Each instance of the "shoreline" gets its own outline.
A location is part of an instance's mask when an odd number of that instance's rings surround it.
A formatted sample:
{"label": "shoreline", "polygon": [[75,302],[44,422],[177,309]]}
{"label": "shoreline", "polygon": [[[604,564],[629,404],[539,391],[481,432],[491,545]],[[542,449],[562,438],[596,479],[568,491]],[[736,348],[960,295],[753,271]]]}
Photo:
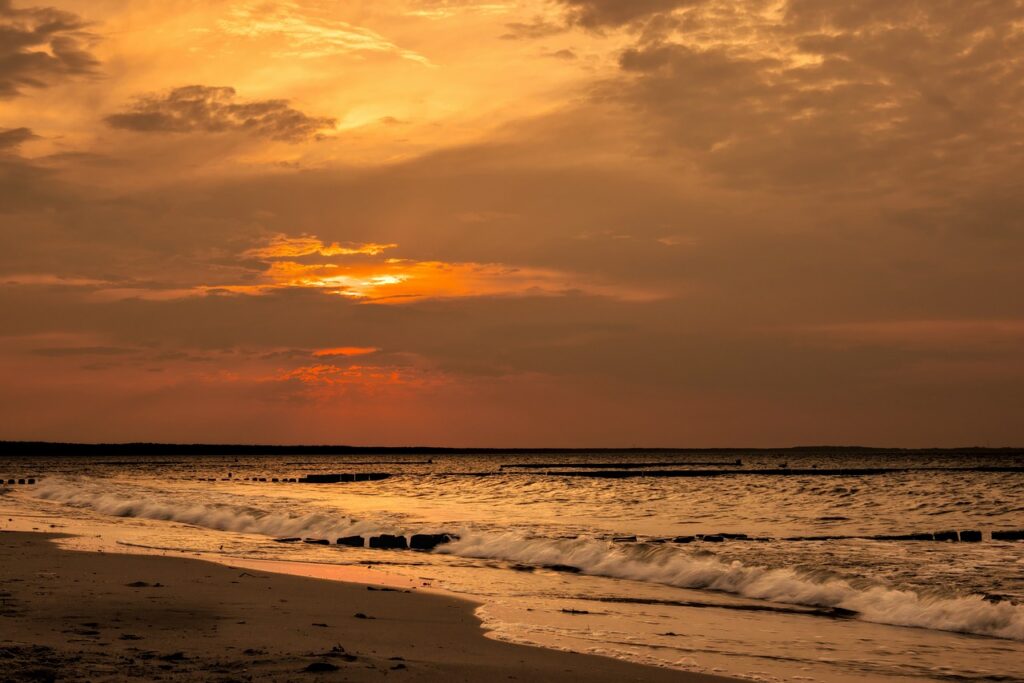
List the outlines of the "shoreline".
{"label": "shoreline", "polygon": [[490,679],[540,681],[680,681],[686,683],[724,683],[738,679],[635,664],[616,659],[509,643],[486,637],[470,601],[431,593],[235,567],[201,559],[69,550],[50,542],[64,533],[1,531],[0,540],[0,660],[11,681],[81,680],[104,681],[151,680],[211,681],[374,680],[397,675],[411,681],[478,681]]}

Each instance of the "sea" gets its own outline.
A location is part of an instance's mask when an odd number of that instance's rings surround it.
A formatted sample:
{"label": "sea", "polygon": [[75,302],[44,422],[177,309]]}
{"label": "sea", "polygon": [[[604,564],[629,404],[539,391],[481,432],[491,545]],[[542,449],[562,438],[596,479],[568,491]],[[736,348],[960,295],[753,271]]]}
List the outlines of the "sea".
{"label": "sea", "polygon": [[[35,485],[0,485],[0,528],[69,533],[59,543],[75,549],[195,556],[236,566],[372,581],[471,599],[488,636],[512,642],[594,654],[679,670],[722,674],[757,681],[1024,681],[1024,544],[1005,532],[1024,530],[1024,455],[1016,450],[929,451],[809,448],[790,450],[376,454],[170,455],[0,456],[0,477],[37,479]],[[338,546],[337,538],[446,534],[451,539],[427,550]],[[301,483],[309,474],[359,474],[362,481]],[[323,605],[326,615],[345,606]],[[371,472],[390,476],[365,481]]]}

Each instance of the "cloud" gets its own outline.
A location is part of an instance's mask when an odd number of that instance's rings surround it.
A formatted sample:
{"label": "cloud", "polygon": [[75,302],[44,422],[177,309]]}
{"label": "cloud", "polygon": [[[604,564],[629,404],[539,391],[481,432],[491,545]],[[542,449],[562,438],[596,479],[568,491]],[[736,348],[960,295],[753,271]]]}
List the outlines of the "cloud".
{"label": "cloud", "polygon": [[564,60],[573,60],[577,58],[577,55],[572,50],[568,49],[563,49],[548,53],[544,56]]}
{"label": "cloud", "polygon": [[0,99],[9,99],[22,94],[25,88],[44,88],[66,79],[95,73],[99,63],[89,50],[94,37],[85,30],[87,25],[76,14],[47,7],[14,8],[10,0],[0,0]]}
{"label": "cloud", "polygon": [[1024,340],[1024,319],[1009,319],[987,320],[964,319],[960,320],[907,320],[842,323],[812,326],[802,330],[814,338],[843,348],[866,347],[879,347],[948,353],[952,351],[981,351],[1006,350],[1018,355]]}
{"label": "cloud", "polygon": [[[823,188],[838,192],[944,192],[947,185],[1003,185],[1021,170],[1017,147],[1006,143],[1024,136],[1024,31],[1019,30],[1024,14],[1022,2],[937,3],[922,1],[888,3],[867,0],[839,3],[793,1],[779,7],[756,1],[728,6],[715,2],[691,3],[683,19],[669,21],[657,40],[643,34],[620,57],[621,74],[596,91],[598,100],[621,102],[647,131],[661,154],[667,144],[696,166],[736,187]],[[581,16],[603,16],[604,3],[578,3]]]}
{"label": "cloud", "polygon": [[112,127],[140,132],[219,132],[242,131],[261,137],[295,143],[314,137],[323,129],[332,129],[336,124],[335,118],[313,117],[291,107],[288,101],[280,99],[237,101],[234,88],[192,85],[176,88],[163,95],[144,95],[138,98],[133,107],[127,111],[107,116],[105,120]]}
{"label": "cloud", "polygon": [[619,27],[660,13],[669,12],[675,9],[692,5],[701,4],[701,0],[556,0],[567,8],[567,18],[570,23],[590,29],[598,29]]}
{"label": "cloud", "polygon": [[89,347],[45,347],[32,350],[32,354],[51,357],[80,356],[105,356],[131,354],[132,350],[118,347],[96,346]]}
{"label": "cloud", "polygon": [[[328,245],[314,236],[290,237],[279,233],[266,246],[246,250],[241,257],[262,259],[268,264],[260,282],[253,284],[224,283],[196,288],[196,292],[231,292],[247,294],[264,294],[277,288],[304,288],[372,302],[401,303],[427,298],[545,295],[562,295],[581,291],[596,295],[630,299],[658,298],[662,294],[640,288],[633,288],[554,269],[514,266],[498,263],[454,262],[400,258],[371,258],[399,245],[370,243],[342,246],[336,242]],[[371,256],[357,263],[299,263],[292,258],[310,256]]]}
{"label": "cloud", "polygon": [[493,14],[504,15],[514,10],[515,6],[509,3],[501,2],[478,2],[474,0],[418,0],[413,7],[404,13],[409,16],[422,17],[434,19],[447,19],[462,14],[471,14],[486,15]]}
{"label": "cloud", "polygon": [[284,47],[277,52],[284,57],[315,58],[348,53],[381,53],[397,55],[401,58],[429,66],[429,60],[421,54],[400,47],[374,31],[326,16],[318,16],[311,9],[302,7],[296,2],[279,2],[271,3],[259,2],[246,4],[233,8],[227,18],[219,22],[218,29],[229,35],[251,38],[277,38],[284,42]]}
{"label": "cloud", "polygon": [[380,349],[373,347],[359,347],[348,346],[344,347],[333,347],[314,350],[313,356],[318,357],[327,357],[342,356],[346,357],[353,356],[366,355],[378,352]]}
{"label": "cloud", "polygon": [[566,28],[564,25],[548,21],[540,17],[536,17],[529,22],[511,22],[504,25],[509,31],[502,35],[500,39],[507,40],[518,40],[535,39],[547,37],[565,32]]}
{"label": "cloud", "polygon": [[396,248],[397,244],[381,244],[373,243],[340,245],[337,241],[327,246],[318,238],[311,236],[290,237],[284,234],[277,234],[264,246],[251,249],[244,252],[242,256],[261,259],[270,259],[305,256],[310,255],[332,256],[337,255],[378,255],[389,249]]}
{"label": "cloud", "polygon": [[37,137],[29,128],[23,127],[10,129],[0,129],[0,152],[16,149],[19,145],[26,141]]}
{"label": "cloud", "polygon": [[387,366],[354,364],[340,365],[328,363],[302,366],[280,373],[273,378],[277,381],[302,383],[305,395],[323,399],[333,398],[337,390],[354,387],[364,391],[387,387],[421,388],[446,382],[446,378],[442,373],[430,372],[407,366]]}
{"label": "cloud", "polygon": [[[5,214],[18,212],[27,208],[36,209],[43,207],[53,208],[64,203],[66,199],[65,189],[51,170],[31,159],[27,159],[19,154],[19,148],[24,142],[40,138],[27,126],[0,130],[0,222]],[[12,225],[0,224],[0,243],[13,239],[16,232]],[[29,244],[22,240],[13,247],[24,255]]]}
{"label": "cloud", "polygon": [[[813,440],[933,441],[1020,440],[1021,375],[995,371],[1024,367],[1019,331],[952,332],[946,326],[857,328],[854,321],[1020,320],[1020,224],[1024,211],[1010,159],[1017,139],[994,130],[977,154],[992,165],[944,160],[941,149],[882,134],[875,160],[849,143],[856,112],[871,92],[840,77],[867,68],[870,55],[834,59],[835,84],[820,80],[825,57],[803,51],[794,36],[819,32],[856,43],[882,28],[833,29],[852,19],[776,16],[778,43],[762,20],[736,3],[736,15],[702,25],[706,45],[676,28],[653,42],[631,24],[609,39],[612,58],[631,41],[609,82],[551,115],[505,128],[492,141],[374,166],[243,173],[235,177],[187,176],[142,191],[132,184],[134,172],[158,168],[162,160],[145,158],[95,181],[92,166],[78,164],[77,177],[94,181],[69,203],[12,216],[0,233],[0,272],[16,274],[0,291],[5,335],[82,329],[96,338],[66,345],[138,349],[122,356],[9,354],[0,363],[16,372],[3,405],[13,422],[78,437],[129,425],[139,436],[200,434],[222,438],[368,438],[486,442],[557,439],[567,443],[632,443],[639,432],[660,443],[776,443]],[[402,392],[407,410],[385,402],[360,425],[365,402],[349,363],[372,366],[382,392],[390,369],[420,365],[443,374],[447,382]],[[799,96],[822,97],[830,87],[838,97],[828,111],[800,112]],[[899,162],[936,152],[924,175],[898,172]],[[276,415],[284,403],[313,389],[325,400]],[[0,182],[0,211],[27,193]],[[378,348],[374,356],[313,355],[344,348]],[[600,54],[596,36],[577,36],[589,59]],[[925,378],[921,359],[952,365]],[[621,295],[631,291],[670,293],[654,301]],[[309,431],[306,411],[323,408],[322,422]],[[712,17],[693,7],[685,14],[694,25]],[[891,53],[903,58],[926,46],[905,50],[897,39]],[[893,112],[911,95],[896,88]],[[485,390],[460,405],[452,396]],[[102,414],[130,416],[112,427]],[[865,121],[886,119],[869,106]],[[97,373],[97,360],[120,368]]]}

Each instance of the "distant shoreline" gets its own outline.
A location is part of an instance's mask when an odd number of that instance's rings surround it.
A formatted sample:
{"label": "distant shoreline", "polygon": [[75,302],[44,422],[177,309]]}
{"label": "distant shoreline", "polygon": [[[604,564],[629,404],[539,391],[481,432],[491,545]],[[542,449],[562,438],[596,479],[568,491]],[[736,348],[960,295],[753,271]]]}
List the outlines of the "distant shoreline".
{"label": "distant shoreline", "polygon": [[810,452],[844,454],[868,453],[872,454],[973,455],[1024,456],[1024,447],[895,448],[858,446],[794,446],[775,448],[718,447],[712,448],[645,447],[623,448],[543,448],[539,447],[521,448],[488,448],[412,446],[226,444],[193,443],[187,444],[141,442],[109,443],[71,443],[36,441],[0,441],[0,456],[55,456],[125,455],[129,456],[180,455],[202,456],[211,455],[245,455],[250,456],[300,454],[311,455],[363,455],[376,454],[399,455],[474,455],[485,454],[500,455],[620,453],[667,454],[706,454],[795,453]]}

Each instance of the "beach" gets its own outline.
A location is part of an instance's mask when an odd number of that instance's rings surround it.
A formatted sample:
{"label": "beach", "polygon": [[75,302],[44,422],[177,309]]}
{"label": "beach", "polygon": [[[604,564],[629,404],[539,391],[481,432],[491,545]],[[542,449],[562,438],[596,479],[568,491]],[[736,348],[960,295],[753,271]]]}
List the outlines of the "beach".
{"label": "beach", "polygon": [[[607,473],[608,454],[450,455],[417,456],[311,455],[100,456],[0,458],[4,477],[36,482],[0,488],[0,531],[51,533],[53,557],[32,570],[7,569],[23,581],[0,587],[20,601],[38,591],[68,590],[70,604],[86,593],[58,567],[103,557],[174,566],[228,568],[227,591],[189,584],[196,604],[225,598],[254,584],[300,575],[317,587],[317,595],[360,583],[358,599],[397,598],[404,619],[422,600],[457,604],[474,642],[483,640],[465,666],[495,666],[494,642],[548,652],[572,652],[680,676],[697,673],[774,683],[797,680],[837,683],[1020,679],[1024,647],[1024,544],[1014,540],[1024,502],[1019,472],[990,471],[1019,462],[1000,453],[835,453],[807,450],[785,454],[619,453],[614,462],[628,477],[563,475],[561,471]],[[292,676],[336,643],[361,656],[424,658],[424,654],[358,641],[386,620],[379,609],[343,596],[315,602],[294,628],[326,640],[310,645],[301,642],[266,657]],[[155,647],[165,634],[75,626],[103,621],[83,613],[56,630],[59,636],[92,642],[100,636],[153,658],[181,652],[198,657],[186,644]],[[156,605],[182,583],[156,569],[121,571],[109,590]],[[268,649],[253,624],[230,604],[218,608],[218,638],[239,637],[215,650],[221,656]],[[350,472],[360,480],[314,484],[288,480]],[[300,600],[265,592],[277,618]],[[442,667],[460,663],[448,642],[435,658]],[[433,625],[423,637],[412,631],[394,642],[429,643]],[[716,461],[742,472],[705,474]],[[100,632],[101,636],[59,633],[72,627]],[[439,543],[432,549],[414,549],[417,537]],[[365,590],[365,584],[396,589],[412,593]],[[364,630],[330,635],[347,624]],[[36,640],[7,635],[21,646]],[[658,476],[668,469],[690,476]],[[432,617],[450,612],[424,607]]]}
{"label": "beach", "polygon": [[5,532],[0,533],[0,666],[5,681],[109,681],[134,680],[235,681],[348,680],[472,681],[495,680],[546,681],[644,681],[725,682],[726,678],[637,665],[611,659],[503,643],[486,637],[469,602],[410,590],[322,580],[234,568],[195,559],[62,550],[52,543],[53,534]]}

